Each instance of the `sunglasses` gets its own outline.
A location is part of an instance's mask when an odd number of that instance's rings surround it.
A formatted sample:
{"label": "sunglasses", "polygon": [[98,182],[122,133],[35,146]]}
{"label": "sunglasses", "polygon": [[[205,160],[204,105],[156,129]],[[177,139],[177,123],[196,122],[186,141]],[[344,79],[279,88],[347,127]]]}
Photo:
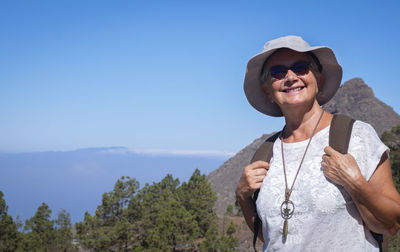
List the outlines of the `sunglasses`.
{"label": "sunglasses", "polygon": [[297,75],[300,76],[307,75],[310,69],[310,62],[301,61],[295,63],[291,66],[289,67],[281,65],[272,66],[269,70],[269,72],[273,78],[280,80],[285,78],[289,69]]}

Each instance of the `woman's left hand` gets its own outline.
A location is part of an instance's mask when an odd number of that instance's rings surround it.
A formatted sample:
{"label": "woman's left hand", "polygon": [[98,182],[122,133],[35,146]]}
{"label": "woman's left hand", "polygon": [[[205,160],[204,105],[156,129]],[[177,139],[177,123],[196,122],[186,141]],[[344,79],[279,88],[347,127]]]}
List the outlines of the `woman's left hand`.
{"label": "woman's left hand", "polygon": [[363,177],[358,166],[357,162],[351,154],[342,154],[331,147],[327,145],[324,149],[325,154],[322,156],[322,160],[321,165],[325,176],[329,179],[333,181],[334,183],[339,184],[345,187],[352,184],[359,179]]}
{"label": "woman's left hand", "polygon": [[348,154],[341,154],[329,146],[324,149],[325,153],[322,157],[321,164],[325,177],[337,184],[342,185],[349,194],[356,205],[364,222],[365,222],[369,229],[377,233],[387,234],[391,236],[396,234],[400,228],[400,196],[395,187],[392,180],[390,164],[386,152],[382,155],[381,160],[371,178],[367,182],[361,173],[358,164],[352,155]]}

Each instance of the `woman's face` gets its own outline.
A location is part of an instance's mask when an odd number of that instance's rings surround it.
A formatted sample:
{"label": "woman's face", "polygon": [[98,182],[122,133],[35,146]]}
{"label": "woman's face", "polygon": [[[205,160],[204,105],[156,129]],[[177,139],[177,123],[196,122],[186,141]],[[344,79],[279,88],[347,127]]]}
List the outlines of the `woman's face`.
{"label": "woman's face", "polygon": [[[318,87],[316,78],[311,70],[305,71],[298,71],[305,64],[312,62],[310,56],[305,53],[298,52],[288,49],[281,49],[270,57],[265,66],[268,71],[270,70],[275,74],[271,75],[271,72],[269,73],[265,83],[262,86],[263,91],[267,96],[269,100],[274,102],[280,107],[283,112],[286,107],[290,107],[304,105],[312,105],[316,100],[316,95],[318,92]],[[293,65],[295,70],[289,69],[285,75],[285,72],[277,74],[271,70],[291,68]],[[297,69],[297,74],[295,73]]]}

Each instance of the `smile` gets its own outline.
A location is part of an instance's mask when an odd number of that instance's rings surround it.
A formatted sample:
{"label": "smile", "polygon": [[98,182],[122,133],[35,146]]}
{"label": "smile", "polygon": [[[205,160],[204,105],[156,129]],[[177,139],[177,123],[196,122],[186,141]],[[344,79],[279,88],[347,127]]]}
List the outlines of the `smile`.
{"label": "smile", "polygon": [[283,92],[288,93],[296,92],[301,90],[305,87],[294,87],[296,88],[291,88],[283,90]]}

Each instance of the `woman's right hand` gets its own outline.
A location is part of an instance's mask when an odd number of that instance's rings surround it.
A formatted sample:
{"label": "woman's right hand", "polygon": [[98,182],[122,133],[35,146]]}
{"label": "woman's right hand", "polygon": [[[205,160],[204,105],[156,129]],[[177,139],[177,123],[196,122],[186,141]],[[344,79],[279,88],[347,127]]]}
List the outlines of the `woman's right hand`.
{"label": "woman's right hand", "polygon": [[250,198],[256,190],[260,188],[265,177],[270,167],[268,162],[262,161],[255,161],[244,168],[242,175],[238,183],[236,190],[236,195],[239,200],[244,200]]}

